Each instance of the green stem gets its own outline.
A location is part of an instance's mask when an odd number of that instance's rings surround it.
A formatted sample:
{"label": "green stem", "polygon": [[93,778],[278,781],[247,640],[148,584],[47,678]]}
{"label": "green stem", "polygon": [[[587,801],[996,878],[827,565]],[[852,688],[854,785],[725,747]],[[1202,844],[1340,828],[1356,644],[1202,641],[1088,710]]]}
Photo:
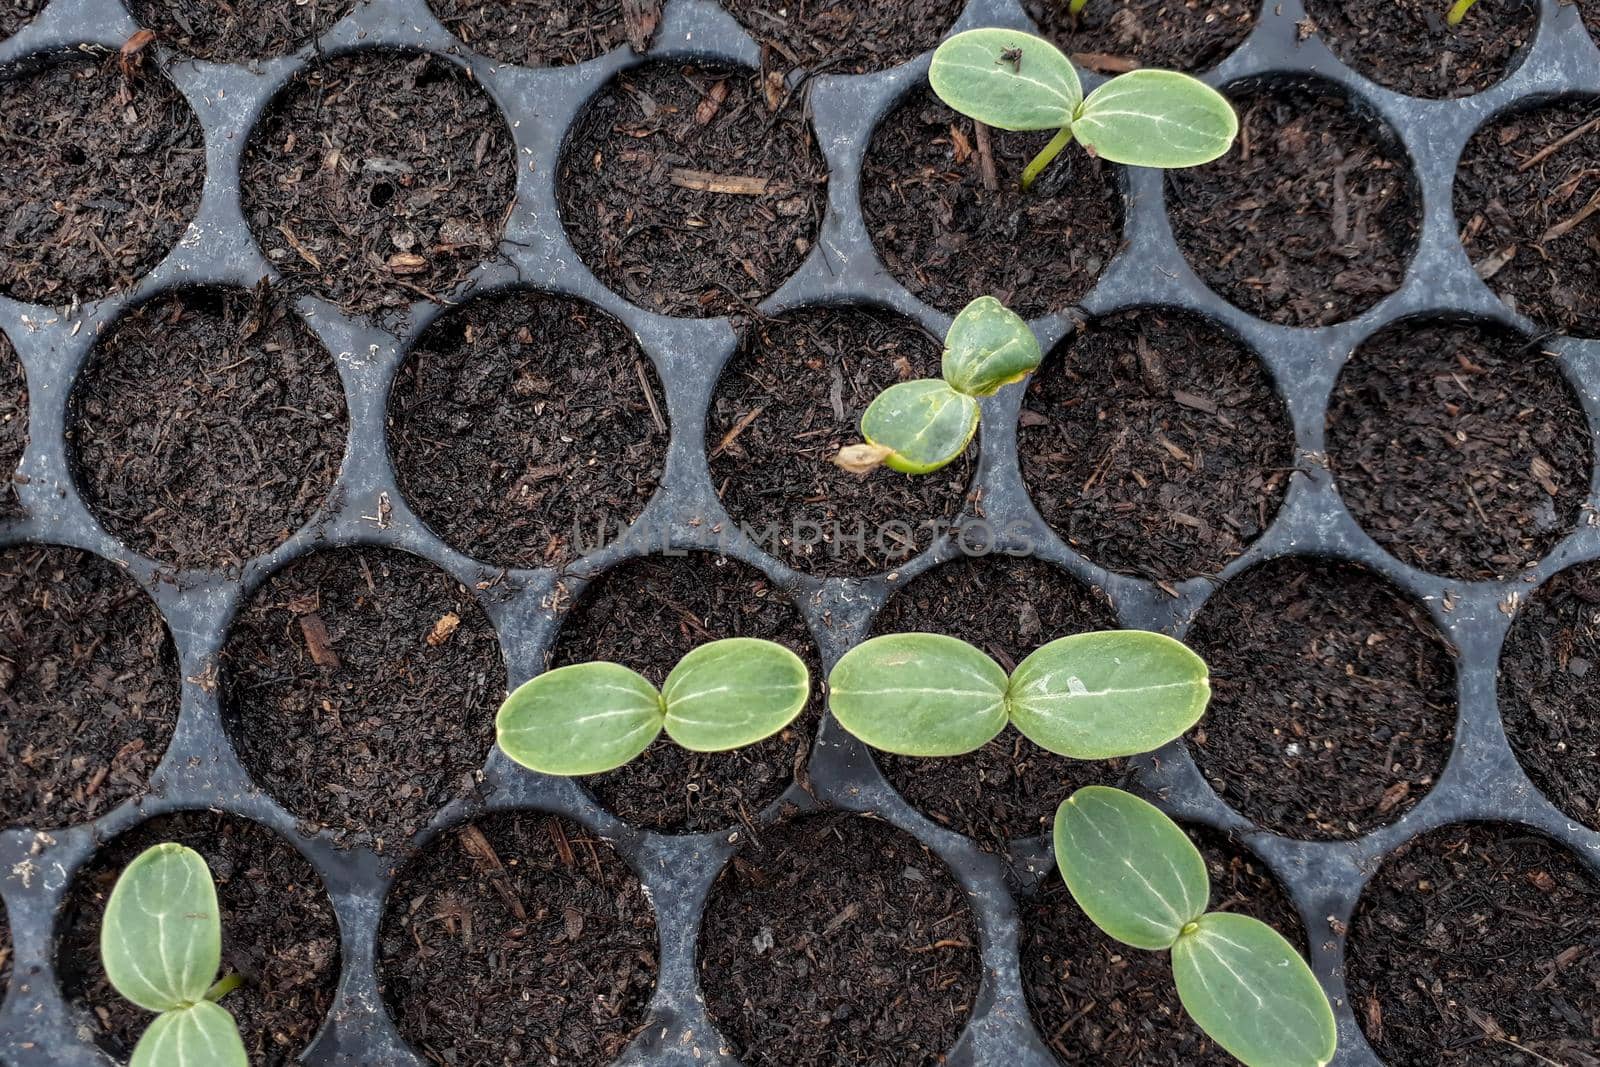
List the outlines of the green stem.
{"label": "green stem", "polygon": [[1459,26],[1468,12],[1478,0],[1457,0],[1454,4],[1447,15],[1447,24],[1452,27]]}
{"label": "green stem", "polygon": [[1080,14],[1087,4],[1088,0],[1070,0],[1069,9],[1069,14],[1075,17]]}
{"label": "green stem", "polygon": [[1061,129],[1044,148],[1027,166],[1022,175],[1021,186],[1024,191],[1029,189],[1042,171],[1052,163],[1072,140],[1072,131],[1070,126]]}
{"label": "green stem", "polygon": [[214,1003],[218,1002],[228,994],[243,985],[243,977],[237,973],[232,973],[218,980],[205,994],[204,999]]}

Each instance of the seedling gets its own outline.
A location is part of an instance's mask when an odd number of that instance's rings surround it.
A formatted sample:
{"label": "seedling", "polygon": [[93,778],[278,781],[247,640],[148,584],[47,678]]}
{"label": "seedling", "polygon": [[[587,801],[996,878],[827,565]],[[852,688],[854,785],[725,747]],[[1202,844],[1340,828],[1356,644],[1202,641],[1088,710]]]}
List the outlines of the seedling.
{"label": "seedling", "polygon": [[1070,0],[1069,7],[1069,14],[1076,18],[1082,12],[1087,5],[1087,0]]}
{"label": "seedling", "polygon": [[1477,0],[1456,0],[1447,15],[1446,21],[1449,26],[1456,27],[1460,25],[1471,8],[1476,4]]}

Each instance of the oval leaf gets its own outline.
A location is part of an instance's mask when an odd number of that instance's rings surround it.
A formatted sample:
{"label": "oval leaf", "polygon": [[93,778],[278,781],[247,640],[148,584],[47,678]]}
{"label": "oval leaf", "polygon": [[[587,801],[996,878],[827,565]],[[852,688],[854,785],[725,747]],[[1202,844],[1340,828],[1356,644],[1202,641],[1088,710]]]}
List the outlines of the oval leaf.
{"label": "oval leaf", "polygon": [[840,725],[867,744],[890,753],[926,757],[959,755],[979,749],[1005,727],[1004,692],[1007,678],[1003,669],[979,649],[949,636],[920,633],[903,633],[875,637],[853,648],[838,661],[829,678],[830,708]]}
{"label": "oval leaf", "polygon": [[611,662],[591,662],[550,670],[519,687],[500,707],[496,720],[497,742],[506,755],[522,766],[548,774],[570,776],[599,773],[620,767],[644,751],[661,732],[664,716],[660,693],[643,675]]}
{"label": "oval leaf", "polygon": [[983,296],[969,303],[956,317],[946,338],[941,372],[946,382],[957,391],[976,398],[990,396],[1006,385],[1021,380],[1038,367],[1043,357],[1039,342],[1024,320],[993,297]]}
{"label": "oval leaf", "polygon": [[1205,913],[1211,888],[1203,857],[1179,826],[1152,805],[1122,790],[1092,785],[1078,790],[1058,808],[1054,822],[1053,841],[1057,864],[1074,899],[1089,918],[1109,936],[1139,949],[1158,950],[1172,946],[1185,926]]}
{"label": "oval leaf", "polygon": [[233,1016],[217,1004],[202,1000],[188,1008],[168,1012],[155,1019],[135,1047],[128,1067],[249,1067],[248,1057]]}
{"label": "oval leaf", "polygon": [[662,689],[665,707],[665,730],[678,745],[694,751],[707,752],[730,750],[748,745],[779,732],[799,715],[810,695],[810,675],[805,663],[792,651],[768,640],[733,638],[709,642],[689,652],[672,671]]}
{"label": "oval leaf", "polygon": [[1201,1028],[1247,1067],[1322,1067],[1333,1059],[1337,1043],[1335,1019],[1325,994],[1309,967],[1289,942],[1266,924],[1244,915],[1214,912],[1202,916],[1173,945],[1172,964],[1177,991],[1185,1009]]}
{"label": "oval leaf", "polygon": [[221,925],[214,883],[206,862],[197,852],[179,844],[162,843],[144,851],[127,866],[116,883],[107,904],[101,935],[101,957],[110,984],[127,1000],[149,1011],[164,1012],[187,1007],[201,1000],[214,981],[221,963]]}
{"label": "oval leaf", "polygon": [[1149,752],[1182,735],[1201,718],[1211,696],[1205,661],[1179,641],[1149,631],[1125,630],[1073,635],[1048,643],[1023,660],[1012,675],[1007,699],[1011,719],[1027,739],[1050,751],[1077,759],[1098,760]]}
{"label": "oval leaf", "polygon": [[1195,166],[1215,160],[1230,148],[1238,132],[1238,117],[1225,97],[1196,78],[1172,71],[1145,69],[1122,74],[1099,87],[1084,101],[1072,125],[1074,138],[1101,158],[1115,163],[1168,169]]}
{"label": "oval leaf", "polygon": [[886,447],[892,450],[885,462],[891,469],[908,474],[925,474],[947,465],[963,453],[978,427],[980,411],[977,401],[953,389],[942,380],[920,379],[894,385],[879,395],[866,410],[861,423],[862,434],[869,444]]}
{"label": "oval leaf", "polygon": [[995,128],[1017,131],[1060,129],[1070,125],[1082,98],[1081,82],[1069,58],[1050,42],[1022,31],[996,28],[968,30],[943,42],[935,52],[928,76],[934,92],[952,109]]}

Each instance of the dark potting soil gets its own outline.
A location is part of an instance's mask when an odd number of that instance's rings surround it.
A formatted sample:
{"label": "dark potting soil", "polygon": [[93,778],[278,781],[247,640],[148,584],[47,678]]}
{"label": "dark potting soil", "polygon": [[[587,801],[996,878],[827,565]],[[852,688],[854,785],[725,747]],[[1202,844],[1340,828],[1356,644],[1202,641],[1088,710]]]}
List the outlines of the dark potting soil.
{"label": "dark potting soil", "polygon": [[748,1067],[835,1067],[839,1064],[893,1064],[897,1067],[932,1067],[942,1063],[967,1022],[982,977],[976,931],[965,893],[936,855],[903,831],[866,816],[829,814],[798,818],[750,838],[718,878],[708,899],[699,942],[699,969],[709,1015],[735,1056]]}
{"label": "dark potting soil", "polygon": [[341,383],[331,356],[289,306],[263,284],[253,292],[237,289],[191,289],[160,296],[125,315],[106,332],[73,392],[69,435],[77,481],[101,525],[133,550],[177,566],[238,568],[249,558],[273,549],[318,512],[338,475],[348,424]]}
{"label": "dark potting soil", "polygon": [[832,461],[839,447],[860,442],[860,416],[881,391],[903,380],[939,376],[942,347],[911,320],[875,307],[808,307],[744,325],[738,351],[722,374],[708,421],[706,444],[712,481],[728,513],[763,549],[798,570],[822,576],[857,576],[884,572],[926,549],[959,516],[977,452],[976,440],[961,459],[935,473],[912,477],[881,468],[864,477],[841,470]]}
{"label": "dark potting soil", "polygon": [[532,811],[499,813],[440,833],[403,871],[389,895],[379,934],[379,975],[385,1003],[410,1046],[436,1064],[499,1067],[544,1062],[580,1067],[600,1067],[613,1061],[642,1028],[658,970],[656,921],[639,880],[607,843],[569,820]]}
{"label": "dark potting soil", "polygon": [[104,845],[77,875],[62,909],[56,958],[64,995],[78,1011],[79,1022],[107,1052],[119,1059],[128,1056],[154,1015],[127,1002],[111,988],[100,961],[99,942],[106,903],[122,870],[147,848],[162,842],[177,842],[200,852],[210,868],[216,885],[223,935],[222,974],[239,974],[245,982],[220,1002],[238,1022],[252,1064],[279,1067],[295,1064],[315,1035],[333,1001],[340,968],[339,929],[319,876],[300,853],[270,830],[245,819],[214,812],[183,812],[154,818]]}
{"label": "dark potting soil", "polygon": [[1354,108],[1348,98],[1331,84],[1310,79],[1233,88],[1229,93],[1240,118],[1240,139],[1225,157],[1205,166],[1167,172],[1167,206],[1175,237],[1197,275],[1221,295],[1246,311],[1280,325],[1316,327],[1346,320],[1366,310],[1397,288],[1418,241],[1421,212],[1403,147],[1382,120]]}
{"label": "dark potting soil", "polygon": [[0,295],[60,307],[126,288],[153,268],[177,242],[198,208],[206,166],[200,123],[178,90],[140,53],[119,64],[115,56],[96,51],[43,65],[24,65],[0,77],[0,141],[9,147],[0,157]]}
{"label": "dark potting soil", "polygon": [[48,0],[0,0],[0,39],[12,36],[30,23],[37,14],[44,9]]}
{"label": "dark potting soil", "polygon": [[765,67],[781,74],[800,68],[810,75],[871,73],[904,63],[935,47],[963,10],[961,0],[899,0],[891,5],[862,0],[723,0],[723,5],[763,47]]}
{"label": "dark potting soil", "polygon": [[1346,971],[1354,1014],[1374,1048],[1386,1062],[1421,1067],[1441,1065],[1523,1067],[1554,1064],[1593,1067],[1600,1059],[1600,882],[1573,855],[1529,829],[1507,824],[1452,825],[1429,833],[1391,853],[1368,884],[1354,917],[1346,954]]}
{"label": "dark potting soil", "polygon": [[1241,45],[1255,25],[1259,5],[1242,0],[1094,0],[1074,17],[1066,0],[1025,0],[1024,8],[1043,33],[1085,67],[1112,75],[1141,66],[1196,72],[1214,67]]}
{"label": "dark potting soil", "polygon": [[861,182],[862,210],[877,250],[889,272],[919,298],[952,315],[978,296],[993,295],[1019,314],[1029,318],[1071,306],[1084,297],[1122,244],[1123,201],[1118,171],[1070,145],[1025,194],[1019,187],[1023,168],[1050,139],[1051,133],[979,132],[972,120],[960,117],[925,89],[914,91],[878,125],[866,155]]}
{"label": "dark potting soil", "polygon": [[380,50],[344,54],[312,67],[281,92],[252,136],[241,164],[243,211],[257,242],[292,292],[320,295],[351,312],[394,314],[421,300],[441,301],[459,288],[478,264],[495,256],[515,195],[514,150],[504,115],[463,69],[440,57]]}
{"label": "dark potting soil", "polygon": [[7,914],[3,902],[0,902],[0,1004],[8,994],[13,964],[13,949]]}
{"label": "dark potting soil", "polygon": [[[1021,977],[1035,1026],[1062,1065],[1182,1065],[1186,1067],[1237,1067],[1238,1061],[1221,1050],[1185,1014],[1174,987],[1169,953],[1135,950],[1101,933],[1076,904],[1059,874],[1052,870],[1039,892],[1021,903]],[[1211,910],[1246,914],[1267,923],[1306,954],[1306,938],[1299,914],[1265,864],[1230,835],[1205,827],[1185,827],[1202,852],[1211,878]]]}
{"label": "dark potting soil", "polygon": [[363,547],[321,550],[291,562],[257,588],[230,632],[222,663],[228,723],[238,752],[251,775],[306,824],[379,849],[402,843],[450,800],[470,793],[493,740],[493,716],[505,692],[506,675],[495,631],[473,596],[448,574],[415,557],[388,549]]}
{"label": "dark potting soil", "polygon": [[1366,531],[1405,562],[1421,569],[1462,579],[1489,579],[1514,574],[1545,556],[1575,525],[1589,489],[1593,455],[1582,408],[1552,355],[1516,332],[1488,325],[1409,320],[1388,328],[1361,345],[1339,376],[1328,410],[1327,452],[1342,498]]}
{"label": "dark potting soil", "polygon": [[1306,0],[1306,9],[1317,33],[1340,59],[1379,84],[1409,95],[1436,99],[1461,97],[1485,90],[1509,74],[1536,33],[1539,20],[1538,5],[1532,0],[1504,0],[1476,5],[1458,27],[1449,27],[1444,19],[1451,7],[1424,0]]}
{"label": "dark potting soil", "polygon": [[1261,362],[1238,339],[1204,318],[1172,309],[1140,308],[1091,321],[1057,347],[1029,383],[1017,433],[1020,467],[1039,512],[1070,544],[1108,568],[1162,581],[1216,573],[1267,529],[1285,495],[1294,458],[1293,432],[1285,408]]}
{"label": "dark potting soil", "polygon": [[584,301],[527,290],[479,297],[434,322],[402,365],[389,400],[388,439],[402,493],[424,521],[457,549],[477,559],[507,567],[561,566],[617,537],[638,517],[657,487],[664,466],[668,434],[665,397],[653,367],[628,328]]}
{"label": "dark potting soil", "polygon": [[799,268],[815,241],[825,206],[826,165],[814,138],[803,101],[795,95],[769,101],[759,71],[659,62],[621,73],[594,97],[568,134],[559,169],[558,194],[562,219],[576,251],[603,284],[635,304],[669,316],[705,317],[745,312],[773,293]]}
{"label": "dark potting soil", "polygon": [[1267,829],[1305,840],[1349,839],[1400,818],[1426,794],[1449,759],[1456,717],[1453,652],[1423,609],[1374,574],[1355,565],[1290,557],[1265,563],[1229,581],[1203,607],[1185,640],[1209,663],[1214,694],[1208,713],[1189,735],[1192,752],[1209,782],[1232,806]]}
{"label": "dark potting soil", "polygon": [[647,47],[659,20],[661,0],[511,0],[488,4],[477,0],[428,0],[429,7],[451,33],[472,49],[498,61],[532,67],[560,66],[585,62],[605,54],[631,39],[641,51]]}
{"label": "dark potting soil", "polygon": [[1536,786],[1569,817],[1600,831],[1600,695],[1594,673],[1600,662],[1600,563],[1580,564],[1556,575],[1530,597],[1520,611],[1505,641],[1499,665],[1499,706],[1504,726],[1518,759]]}
{"label": "dark potting soil", "polygon": [[1594,213],[1600,209],[1600,99],[1565,99],[1504,115],[1478,131],[1464,148],[1454,187],[1454,206],[1466,252],[1478,272],[1501,299],[1545,328],[1582,337],[1600,337],[1600,248],[1596,245]]}
{"label": "dark potting soil", "polygon": [[797,721],[776,736],[734,752],[704,754],[687,751],[662,736],[646,753],[621,769],[582,780],[606,809],[630,824],[666,832],[702,832],[752,824],[801,774],[820,715],[821,664],[815,641],[790,596],[754,568],[729,557],[692,553],[630,559],[598,575],[571,606],[549,654],[549,668],[596,660],[616,662],[641,673],[659,686],[686,653],[709,641],[730,637],[762,638],[786,646],[807,662],[813,681],[813,700]]}
{"label": "dark potting soil", "polygon": [[153,601],[122,569],[85,551],[57,546],[19,545],[0,550],[0,754],[0,827],[57,828],[98,818],[123,801],[142,794],[169,741],[178,714],[180,679],[175,650],[163,618]]}
{"label": "dark potting soil", "polygon": [[0,332],[0,518],[19,509],[16,488],[17,471],[28,442],[28,393],[24,369],[11,344],[4,334]]}
{"label": "dark potting soil", "polygon": [[136,21],[155,34],[158,42],[184,54],[217,61],[234,62],[287,55],[314,41],[354,8],[356,0],[252,0],[246,4],[224,0],[131,0],[129,8]]}

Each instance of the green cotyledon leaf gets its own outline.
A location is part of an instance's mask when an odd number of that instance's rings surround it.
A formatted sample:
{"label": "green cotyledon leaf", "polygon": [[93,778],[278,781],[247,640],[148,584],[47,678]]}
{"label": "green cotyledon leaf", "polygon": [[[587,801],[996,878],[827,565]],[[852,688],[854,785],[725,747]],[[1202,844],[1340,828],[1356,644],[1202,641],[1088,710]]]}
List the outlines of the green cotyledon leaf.
{"label": "green cotyledon leaf", "polygon": [[227,1010],[214,1003],[202,1000],[186,1008],[166,1012],[155,1019],[136,1045],[128,1067],[249,1067],[249,1061],[235,1021]]}
{"label": "green cotyledon leaf", "polygon": [[942,376],[953,389],[969,396],[986,398],[1004,386],[1020,380],[1039,367],[1043,357],[1039,342],[1024,320],[992,296],[983,296],[969,303],[956,317],[946,337],[942,363]]}
{"label": "green cotyledon leaf", "polygon": [[670,673],[663,687],[666,732],[679,746],[699,752],[725,751],[751,744],[777,733],[791,723],[805,707],[810,693],[809,669],[795,653],[775,642],[746,638],[732,638],[709,642],[689,652]]}
{"label": "green cotyledon leaf", "polygon": [[122,871],[107,903],[100,940],[102,962],[111,985],[123,998],[144,1009],[160,1013],[186,1008],[202,1000],[216,978],[221,960],[221,922],[213,879],[204,859],[195,851],[179,844],[162,843],[145,850]]}
{"label": "green cotyledon leaf", "polygon": [[661,694],[648,680],[636,672],[611,662],[590,662],[549,670],[519,687],[504,701],[496,717],[497,743],[515,763],[543,773],[564,776],[588,775],[616,769],[643,752],[661,732],[666,717]]}
{"label": "green cotyledon leaf", "polygon": [[830,710],[842,727],[873,748],[896,754],[927,757],[960,755],[978,749],[996,736],[1007,724],[1004,703],[1006,675],[1003,669],[982,651],[959,639],[937,634],[901,633],[874,637],[851,649],[836,664],[829,677]]}
{"label": "green cotyledon leaf", "polygon": [[1220,93],[1189,75],[1157,69],[1144,69],[1122,74],[1102,85],[1083,101],[1072,123],[1073,137],[1098,157],[1119,164],[1168,169],[1190,167],[1210,162],[1227,152],[1238,134],[1238,118],[1230,103]]}
{"label": "green cotyledon leaf", "polygon": [[918,379],[891,386],[874,399],[862,417],[861,432],[868,444],[891,450],[883,462],[892,469],[907,474],[925,474],[948,465],[963,453],[978,428],[980,411],[977,400],[951,388],[946,382],[936,379]]}
{"label": "green cotyledon leaf", "polygon": [[952,109],[989,126],[1010,131],[1054,130],[1069,126],[1082,99],[1081,83],[1069,58],[1050,42],[1023,31],[995,28],[969,30],[949,38],[938,47],[930,64],[929,79],[934,92]]}

